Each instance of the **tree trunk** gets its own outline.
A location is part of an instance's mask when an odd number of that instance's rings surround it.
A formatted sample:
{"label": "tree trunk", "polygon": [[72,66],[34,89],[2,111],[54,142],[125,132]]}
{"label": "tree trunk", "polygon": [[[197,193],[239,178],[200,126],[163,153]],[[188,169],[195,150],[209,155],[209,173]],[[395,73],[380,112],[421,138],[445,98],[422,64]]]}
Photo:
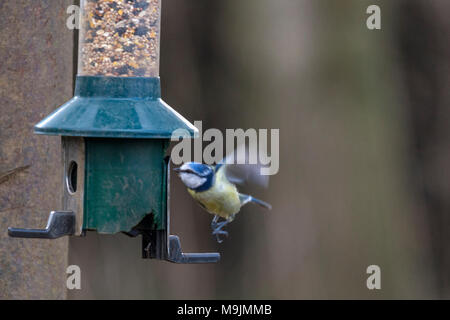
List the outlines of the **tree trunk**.
{"label": "tree trunk", "polygon": [[33,126],[43,118],[70,98],[72,94],[73,72],[73,31],[66,28],[66,9],[73,1],[49,1],[3,0],[0,4],[0,29],[2,33],[0,40],[0,187],[0,299],[63,299],[67,295],[65,286],[68,242],[66,238],[55,240],[21,239],[8,237],[7,230],[8,226],[35,228],[44,227],[51,210],[61,209],[61,161],[60,138],[56,137],[38,136],[33,133]]}

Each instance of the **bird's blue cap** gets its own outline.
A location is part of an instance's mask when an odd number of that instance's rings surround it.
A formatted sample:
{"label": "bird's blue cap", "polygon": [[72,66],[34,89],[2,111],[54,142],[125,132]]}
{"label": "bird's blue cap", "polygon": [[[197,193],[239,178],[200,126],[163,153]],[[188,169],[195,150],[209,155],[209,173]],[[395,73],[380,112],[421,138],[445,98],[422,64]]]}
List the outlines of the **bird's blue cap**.
{"label": "bird's blue cap", "polygon": [[211,175],[214,171],[209,165],[193,162],[188,162],[190,163],[186,163],[182,166],[186,166],[192,171],[199,176],[204,177]]}

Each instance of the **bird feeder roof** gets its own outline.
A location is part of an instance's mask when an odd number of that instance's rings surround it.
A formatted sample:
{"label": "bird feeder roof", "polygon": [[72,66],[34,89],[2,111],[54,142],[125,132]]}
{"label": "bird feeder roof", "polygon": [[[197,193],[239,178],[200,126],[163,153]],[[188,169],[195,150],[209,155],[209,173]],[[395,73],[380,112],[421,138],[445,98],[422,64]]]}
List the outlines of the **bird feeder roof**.
{"label": "bird feeder roof", "polygon": [[97,137],[126,138],[170,139],[174,130],[183,129],[192,137],[198,136],[198,130],[189,122],[161,99],[160,78],[129,77],[78,76],[76,82],[75,96],[36,125],[34,129],[37,134],[72,136]]}

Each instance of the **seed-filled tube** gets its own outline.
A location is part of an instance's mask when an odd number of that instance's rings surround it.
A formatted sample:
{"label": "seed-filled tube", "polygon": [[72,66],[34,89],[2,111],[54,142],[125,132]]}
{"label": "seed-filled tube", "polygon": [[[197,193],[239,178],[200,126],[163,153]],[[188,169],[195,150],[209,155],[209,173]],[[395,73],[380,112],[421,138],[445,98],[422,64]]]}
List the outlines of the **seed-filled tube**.
{"label": "seed-filled tube", "polygon": [[79,45],[78,75],[83,76],[145,77],[159,77],[159,48],[161,0],[81,0],[80,32]]}

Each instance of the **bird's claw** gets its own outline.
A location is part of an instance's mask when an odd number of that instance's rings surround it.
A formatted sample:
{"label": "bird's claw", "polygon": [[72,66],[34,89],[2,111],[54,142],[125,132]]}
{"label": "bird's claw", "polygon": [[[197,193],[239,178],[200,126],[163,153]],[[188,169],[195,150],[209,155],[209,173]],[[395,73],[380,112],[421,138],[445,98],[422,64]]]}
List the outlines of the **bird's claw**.
{"label": "bird's claw", "polygon": [[216,236],[216,239],[218,243],[222,243],[223,241],[224,240],[220,238],[220,235],[225,235],[223,236],[228,237],[228,233],[229,232],[225,231],[219,229],[216,229],[215,231],[214,229],[212,234]]}
{"label": "bird's claw", "polygon": [[221,229],[226,226],[229,222],[228,220],[220,222],[218,222],[219,218],[218,216],[215,216],[211,223],[211,226],[213,230],[212,235],[215,235],[218,243],[222,243],[223,241],[220,237],[220,235],[225,235],[223,236],[228,237],[228,232]]}

